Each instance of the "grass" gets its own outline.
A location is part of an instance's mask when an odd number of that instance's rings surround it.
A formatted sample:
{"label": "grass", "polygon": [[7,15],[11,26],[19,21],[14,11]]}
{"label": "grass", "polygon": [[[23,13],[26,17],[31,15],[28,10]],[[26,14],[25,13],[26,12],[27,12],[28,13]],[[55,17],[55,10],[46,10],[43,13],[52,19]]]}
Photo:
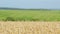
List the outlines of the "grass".
{"label": "grass", "polygon": [[60,10],[0,10],[0,21],[60,21]]}

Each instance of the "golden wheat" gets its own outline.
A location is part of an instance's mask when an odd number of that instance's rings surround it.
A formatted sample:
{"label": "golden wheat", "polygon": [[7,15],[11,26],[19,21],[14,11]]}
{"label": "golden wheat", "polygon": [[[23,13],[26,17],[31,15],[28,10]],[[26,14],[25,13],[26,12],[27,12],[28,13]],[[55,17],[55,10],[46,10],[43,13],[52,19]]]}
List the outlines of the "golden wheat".
{"label": "golden wheat", "polygon": [[0,34],[60,34],[60,22],[0,22]]}

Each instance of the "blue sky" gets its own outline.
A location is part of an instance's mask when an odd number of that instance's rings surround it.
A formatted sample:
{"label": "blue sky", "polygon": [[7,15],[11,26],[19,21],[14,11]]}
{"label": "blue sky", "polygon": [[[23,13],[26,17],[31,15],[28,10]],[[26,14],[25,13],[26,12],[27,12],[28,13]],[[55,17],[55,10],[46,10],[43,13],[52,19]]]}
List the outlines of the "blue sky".
{"label": "blue sky", "polygon": [[51,9],[60,9],[60,0],[0,0],[0,7],[6,7],[19,8],[38,8]]}

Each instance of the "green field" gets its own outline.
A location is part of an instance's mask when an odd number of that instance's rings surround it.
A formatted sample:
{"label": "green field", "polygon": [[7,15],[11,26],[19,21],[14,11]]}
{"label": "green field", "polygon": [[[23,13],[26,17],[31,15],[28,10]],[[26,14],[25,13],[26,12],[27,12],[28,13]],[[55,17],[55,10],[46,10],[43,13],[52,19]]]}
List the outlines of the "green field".
{"label": "green field", "polygon": [[60,21],[60,10],[0,10],[0,21]]}

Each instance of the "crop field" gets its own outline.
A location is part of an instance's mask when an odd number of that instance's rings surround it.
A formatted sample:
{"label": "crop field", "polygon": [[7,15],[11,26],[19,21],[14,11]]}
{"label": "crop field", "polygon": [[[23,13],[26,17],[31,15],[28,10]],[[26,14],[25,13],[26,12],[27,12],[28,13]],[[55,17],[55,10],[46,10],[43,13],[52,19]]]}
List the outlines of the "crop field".
{"label": "crop field", "polygon": [[0,21],[60,21],[60,10],[0,10]]}
{"label": "crop field", "polygon": [[0,10],[0,34],[60,34],[60,10]]}
{"label": "crop field", "polygon": [[0,21],[0,34],[60,34],[60,22],[35,22],[31,21],[33,22],[27,22],[29,21],[25,22],[15,22],[17,21],[14,22],[10,21],[4,22]]}

